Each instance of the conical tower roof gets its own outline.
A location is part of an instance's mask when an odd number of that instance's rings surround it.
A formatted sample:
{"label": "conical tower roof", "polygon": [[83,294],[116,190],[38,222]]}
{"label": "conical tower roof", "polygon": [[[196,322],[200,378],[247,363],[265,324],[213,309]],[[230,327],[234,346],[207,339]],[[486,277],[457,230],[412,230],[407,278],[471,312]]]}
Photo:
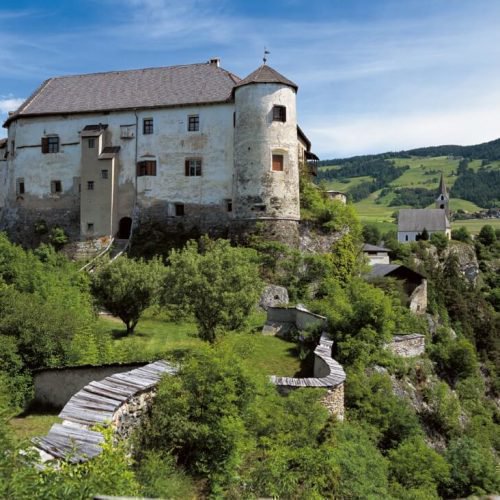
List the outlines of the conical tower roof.
{"label": "conical tower roof", "polygon": [[298,90],[298,86],[293,82],[285,77],[275,70],[269,66],[265,64],[263,64],[253,72],[235,85],[234,89],[241,87],[245,85],[253,84],[266,83],[280,83],[292,87],[296,91]]}
{"label": "conical tower roof", "polygon": [[439,189],[438,195],[440,195],[442,194],[443,196],[448,197],[447,187],[446,186],[443,173],[441,173],[441,175]]}

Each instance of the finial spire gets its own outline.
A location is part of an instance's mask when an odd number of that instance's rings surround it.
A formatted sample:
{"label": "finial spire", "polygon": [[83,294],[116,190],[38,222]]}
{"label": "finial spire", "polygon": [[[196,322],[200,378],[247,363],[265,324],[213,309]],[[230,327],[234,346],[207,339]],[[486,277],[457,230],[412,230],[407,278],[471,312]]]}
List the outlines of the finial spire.
{"label": "finial spire", "polygon": [[269,52],[265,46],[264,49],[264,53],[263,60],[264,66],[267,62],[267,58],[266,56],[270,54],[270,50]]}

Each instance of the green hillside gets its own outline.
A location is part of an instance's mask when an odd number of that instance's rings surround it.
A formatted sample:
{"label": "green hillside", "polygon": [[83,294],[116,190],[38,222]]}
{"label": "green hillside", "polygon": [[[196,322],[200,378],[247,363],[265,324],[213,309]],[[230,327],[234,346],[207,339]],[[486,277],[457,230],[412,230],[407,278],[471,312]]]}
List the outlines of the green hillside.
{"label": "green hillside", "polygon": [[[327,189],[337,190],[346,193],[354,204],[363,222],[377,224],[382,229],[395,228],[393,214],[402,208],[428,208],[433,206],[442,173],[451,196],[450,207],[452,211],[462,211],[472,213],[488,208],[500,206],[500,140],[475,146],[442,146],[430,148],[422,148],[410,151],[321,161],[318,174],[318,182]],[[475,221],[457,221],[456,225],[466,225],[475,233],[486,222],[482,220]],[[500,220],[488,220],[494,227],[500,227]]]}

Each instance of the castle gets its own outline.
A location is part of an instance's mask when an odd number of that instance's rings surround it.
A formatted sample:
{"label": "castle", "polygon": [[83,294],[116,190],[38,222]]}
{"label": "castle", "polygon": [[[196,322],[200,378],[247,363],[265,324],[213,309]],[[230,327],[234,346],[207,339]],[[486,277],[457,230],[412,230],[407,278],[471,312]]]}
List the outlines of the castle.
{"label": "castle", "polygon": [[296,109],[297,85],[264,63],[243,80],[221,68],[217,58],[207,63],[49,78],[5,121],[9,136],[0,146],[0,225],[20,242],[41,220],[48,225],[61,227],[73,241],[105,237],[129,238],[131,228],[154,222],[169,231],[188,231],[194,228],[203,232],[226,234],[260,223],[292,241],[297,234],[300,217],[299,194],[299,166],[317,158],[311,151],[311,144],[297,124]]}

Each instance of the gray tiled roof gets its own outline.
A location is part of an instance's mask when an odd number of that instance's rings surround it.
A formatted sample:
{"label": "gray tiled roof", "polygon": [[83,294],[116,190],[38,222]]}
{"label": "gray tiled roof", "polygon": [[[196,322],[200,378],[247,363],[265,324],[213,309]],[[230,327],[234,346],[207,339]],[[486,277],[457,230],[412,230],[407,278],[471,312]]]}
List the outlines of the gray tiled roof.
{"label": "gray tiled roof", "polygon": [[398,231],[403,232],[421,232],[424,228],[428,231],[444,231],[450,228],[450,224],[443,209],[402,209],[399,211],[398,222]]}
{"label": "gray tiled roof", "polygon": [[269,66],[264,64],[257,69],[245,78],[235,85],[235,89],[236,88],[246,85],[258,83],[280,83],[284,84],[293,88],[297,91],[298,87],[295,83],[285,77],[275,70]]}
{"label": "gray tiled roof", "polygon": [[363,246],[363,251],[366,252],[389,252],[390,250],[391,249],[366,243]]}
{"label": "gray tiled roof", "polygon": [[207,104],[227,101],[232,99],[233,86],[240,81],[238,77],[214,64],[203,63],[189,65],[98,73],[70,76],[57,77],[46,80],[6,121],[5,126],[19,116],[71,113],[126,109],[162,107],[195,104]]}

